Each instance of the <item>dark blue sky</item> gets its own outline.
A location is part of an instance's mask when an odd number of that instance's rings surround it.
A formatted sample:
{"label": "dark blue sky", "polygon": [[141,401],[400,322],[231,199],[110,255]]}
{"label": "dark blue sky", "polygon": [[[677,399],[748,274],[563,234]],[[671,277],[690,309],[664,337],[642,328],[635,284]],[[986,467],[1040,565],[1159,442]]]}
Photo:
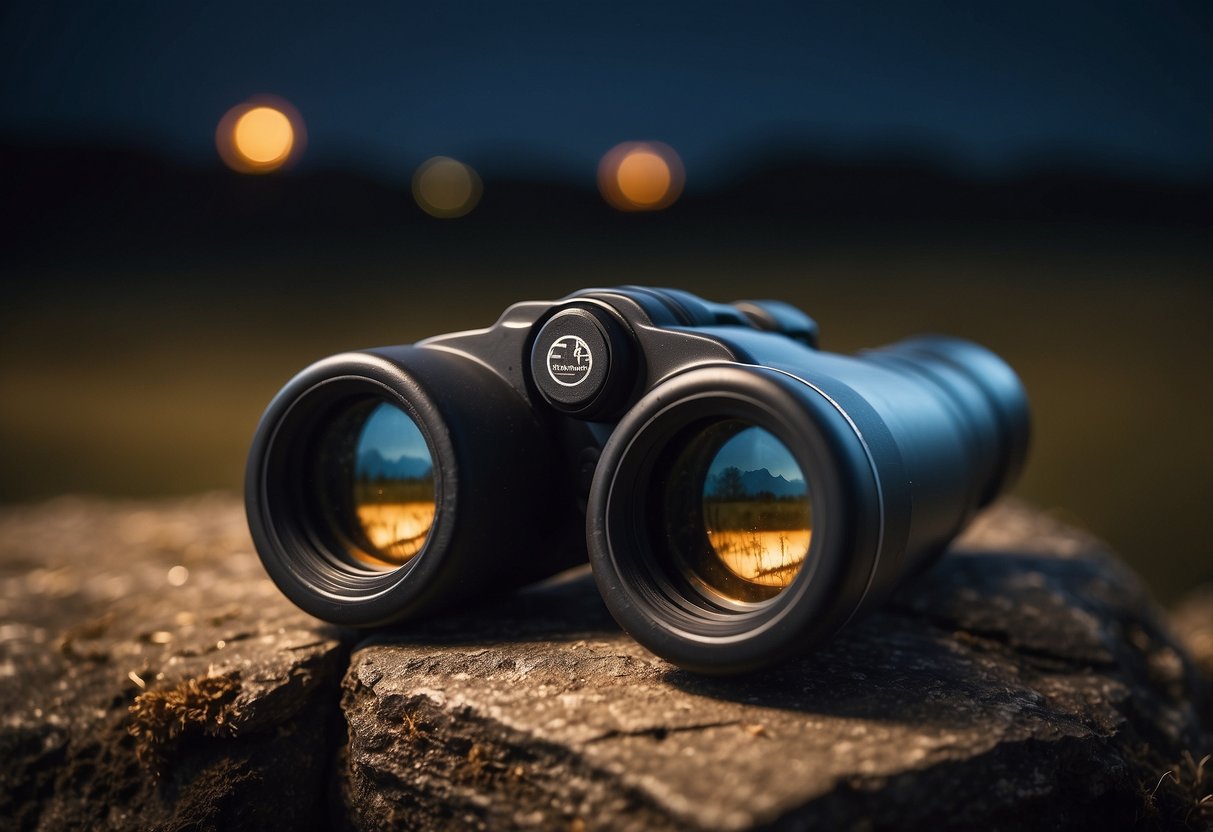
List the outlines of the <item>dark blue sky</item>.
{"label": "dark blue sky", "polygon": [[986,4],[933,2],[669,3],[309,3],[65,2],[20,0],[7,6],[0,35],[0,131],[28,138],[140,143],[189,160],[213,160],[213,127],[227,108],[258,92],[291,100],[308,124],[309,148],[302,165],[349,163],[404,176],[426,157],[442,153],[485,165],[511,158],[590,178],[600,154],[619,140],[665,140],[683,154],[691,187],[746,163],[746,151],[776,137],[831,151],[863,153],[874,148],[918,148],[985,172],[998,172],[1053,153],[1146,175],[1186,178],[1213,175],[1213,3],[1104,0]]}

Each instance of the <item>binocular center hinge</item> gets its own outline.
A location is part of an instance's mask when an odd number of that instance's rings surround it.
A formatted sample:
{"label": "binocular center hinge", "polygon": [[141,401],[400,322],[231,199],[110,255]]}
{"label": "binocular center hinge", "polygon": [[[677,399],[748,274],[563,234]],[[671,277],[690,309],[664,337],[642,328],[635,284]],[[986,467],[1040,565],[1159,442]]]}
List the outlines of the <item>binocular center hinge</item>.
{"label": "binocular center hinge", "polygon": [[630,332],[610,314],[586,305],[561,309],[544,323],[532,345],[530,367],[532,380],[545,401],[556,410],[583,419],[596,419],[608,416],[622,406],[634,386],[636,369],[634,339]]}

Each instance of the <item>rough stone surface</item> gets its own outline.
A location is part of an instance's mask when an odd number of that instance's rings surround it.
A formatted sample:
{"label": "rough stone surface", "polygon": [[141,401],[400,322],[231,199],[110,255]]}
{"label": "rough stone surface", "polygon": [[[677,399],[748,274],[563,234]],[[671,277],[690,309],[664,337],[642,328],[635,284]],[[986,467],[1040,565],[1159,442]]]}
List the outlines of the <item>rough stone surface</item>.
{"label": "rough stone surface", "polygon": [[254,554],[237,502],[228,496],[183,501],[127,504],[64,498],[30,508],[9,508],[0,517],[0,829],[111,828],[208,829],[323,826],[334,747],[340,732],[336,690],[349,650],[337,632],[294,609],[266,579]]}
{"label": "rough stone surface", "polygon": [[800,828],[1092,828],[1204,824],[1196,801],[1213,790],[1197,763],[1209,746],[1194,705],[1204,685],[1136,579],[1092,540],[1025,508],[1005,506],[986,515],[943,562],[902,592],[892,606],[847,631],[824,651],[771,672],[734,680],[703,679],[683,672],[648,654],[614,627],[584,573],[513,599],[495,608],[368,639],[356,648],[344,684],[343,707],[350,731],[344,801],[357,827],[385,829],[407,822],[420,827],[693,829]]}
{"label": "rough stone surface", "polygon": [[584,571],[484,607],[365,637],[329,628],[292,608],[269,582],[252,552],[238,500],[215,496],[179,501],[120,503],[66,498],[0,513],[0,829],[119,828],[486,828],[638,829],[851,828],[1205,828],[1213,818],[1213,763],[1200,764],[1209,750],[1210,681],[1199,673],[1213,625],[1213,593],[1195,593],[1168,622],[1128,571],[1091,539],[1024,507],[1007,503],[984,516],[944,561],[817,654],[763,674],[728,681],[694,677],[651,656],[616,629]]}

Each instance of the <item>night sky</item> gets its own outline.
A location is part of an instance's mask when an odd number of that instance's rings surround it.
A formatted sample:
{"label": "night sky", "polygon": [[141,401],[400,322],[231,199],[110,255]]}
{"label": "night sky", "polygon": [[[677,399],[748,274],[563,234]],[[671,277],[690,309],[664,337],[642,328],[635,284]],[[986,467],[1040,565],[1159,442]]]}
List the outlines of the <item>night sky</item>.
{"label": "night sky", "polygon": [[0,133],[10,139],[136,145],[203,165],[214,162],[213,128],[227,108],[257,93],[277,94],[296,105],[308,127],[308,149],[301,166],[342,165],[403,177],[429,155],[452,155],[480,165],[512,165],[569,177],[592,168],[605,149],[624,139],[659,139],[677,148],[686,162],[690,187],[745,164],[747,152],[776,140],[830,153],[923,152],[983,173],[999,173],[1052,156],[1153,177],[1185,180],[1213,175],[1211,104],[1213,100],[1213,6],[1206,2],[1018,2],[993,5],[933,2],[743,4],[661,3],[241,3],[131,2],[73,3],[27,0],[7,5],[0,34]]}

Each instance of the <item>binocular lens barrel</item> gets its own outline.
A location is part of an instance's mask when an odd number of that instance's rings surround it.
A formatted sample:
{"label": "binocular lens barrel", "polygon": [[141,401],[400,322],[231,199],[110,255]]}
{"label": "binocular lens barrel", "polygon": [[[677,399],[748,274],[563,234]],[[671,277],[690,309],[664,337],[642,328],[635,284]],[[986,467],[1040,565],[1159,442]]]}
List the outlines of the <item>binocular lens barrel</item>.
{"label": "binocular lens barrel", "polygon": [[1028,438],[1027,400],[1015,375],[991,352],[959,339],[923,337],[850,358],[803,348],[765,356],[751,364],[720,364],[691,369],[656,385],[621,419],[604,448],[589,502],[589,554],[604,600],[623,628],[654,652],[682,666],[702,673],[733,673],[754,670],[824,642],[861,611],[884,601],[896,584],[933,562],[969,519],[1013,481],[1025,457]]}
{"label": "binocular lens barrel", "polygon": [[315,363],[293,378],[270,404],[253,440],[246,476],[246,507],[253,540],[270,577],[300,608],[329,622],[362,627],[382,626],[534,582],[584,560],[582,516],[575,494],[562,486],[560,457],[551,438],[552,430],[503,378],[477,362],[445,351],[406,346],[337,355]]}

